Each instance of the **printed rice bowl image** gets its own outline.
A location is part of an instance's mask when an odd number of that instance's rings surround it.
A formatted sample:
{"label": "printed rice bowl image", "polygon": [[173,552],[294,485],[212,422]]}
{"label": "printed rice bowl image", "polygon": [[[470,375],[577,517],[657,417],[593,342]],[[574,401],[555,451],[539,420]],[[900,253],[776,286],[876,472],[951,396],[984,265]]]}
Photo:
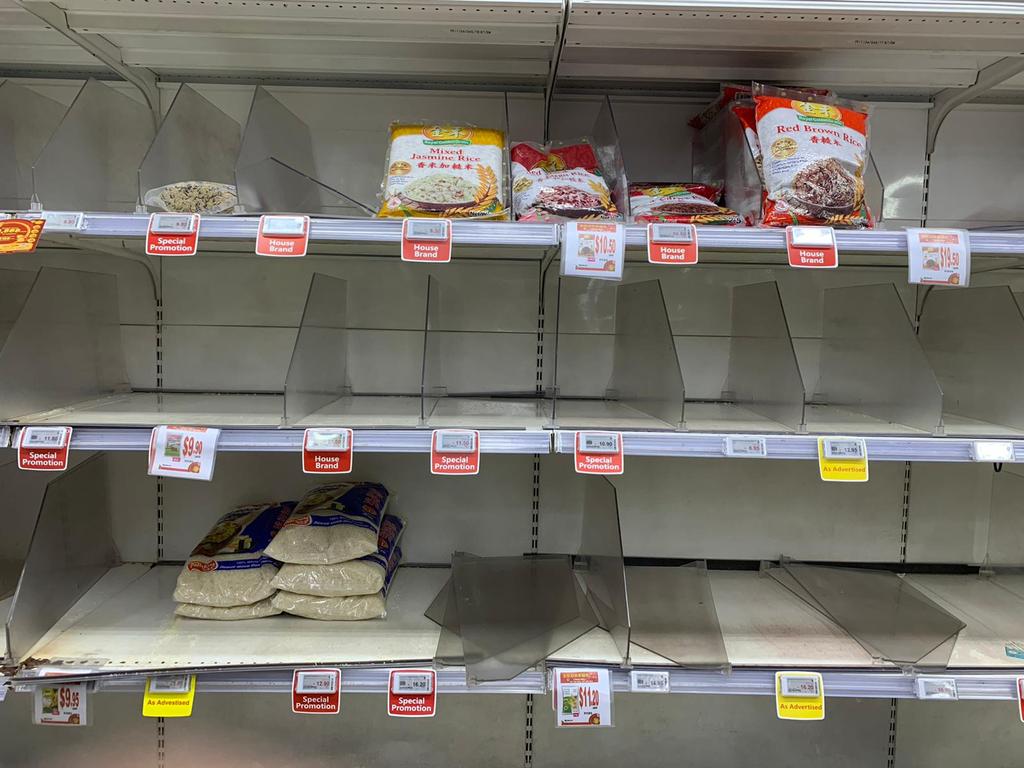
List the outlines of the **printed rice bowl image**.
{"label": "printed rice bowl image", "polygon": [[442,211],[454,207],[462,207],[474,204],[477,187],[475,183],[467,179],[452,174],[434,173],[417,179],[406,186],[400,195],[411,205],[419,209],[430,211]]}
{"label": "printed rice bowl image", "polygon": [[863,182],[843,167],[841,163],[834,158],[826,158],[812,163],[797,173],[794,178],[792,191],[788,196],[788,202],[793,209],[817,218],[851,213],[859,207],[863,199]]}

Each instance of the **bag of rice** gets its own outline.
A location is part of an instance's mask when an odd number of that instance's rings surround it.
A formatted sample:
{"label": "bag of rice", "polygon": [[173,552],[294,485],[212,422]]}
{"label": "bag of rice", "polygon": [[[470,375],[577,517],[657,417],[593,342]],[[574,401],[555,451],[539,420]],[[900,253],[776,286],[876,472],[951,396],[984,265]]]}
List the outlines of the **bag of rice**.
{"label": "bag of rice", "polygon": [[378,592],[383,588],[389,562],[402,534],[405,524],[401,518],[389,514],[384,516],[379,532],[377,552],[359,559],[330,565],[309,565],[283,564],[272,583],[275,588],[289,592],[324,597],[343,597],[357,595],[368,595]]}
{"label": "bag of rice", "polygon": [[272,603],[274,607],[290,614],[318,620],[329,620],[352,621],[386,618],[386,597],[396,573],[402,554],[401,547],[395,547],[388,563],[388,569],[382,589],[375,594],[340,597],[321,597],[305,595],[280,590],[274,597]]}
{"label": "bag of rice", "polygon": [[597,154],[591,142],[585,138],[572,143],[563,145],[539,145],[525,142],[514,145],[511,150],[514,207],[516,219],[524,221],[555,221],[563,219],[618,219],[619,215],[608,184],[603,176]]}
{"label": "bag of rice", "polygon": [[274,606],[270,597],[249,605],[220,608],[184,603],[177,605],[175,613],[184,617],[200,619],[229,621],[261,618],[280,614],[282,611]]}
{"label": "bag of rice", "polygon": [[389,497],[387,489],[378,483],[336,483],[317,487],[310,491],[298,502],[289,518],[266,548],[267,555],[281,562],[308,565],[327,565],[356,559],[376,552],[379,530]]}
{"label": "bag of rice", "polygon": [[464,125],[409,124],[391,124],[386,176],[382,188],[382,203],[378,217],[416,217],[508,219],[505,195],[505,137],[501,131]]}
{"label": "bag of rice", "polygon": [[295,502],[276,503],[242,506],[224,515],[192,552],[178,577],[173,597],[176,602],[222,608],[253,604],[269,597],[275,592],[271,582],[277,571],[277,565],[265,552],[265,548],[289,518]]}
{"label": "bag of rice", "polygon": [[805,224],[852,228],[869,227],[873,224],[865,202],[864,172],[868,157],[869,135],[869,111],[866,105],[755,84],[757,131],[762,154],[762,166],[767,197],[762,224],[770,226]]}
{"label": "bag of rice", "polygon": [[735,212],[716,203],[723,192],[720,185],[696,183],[661,184],[657,183],[629,183],[630,212],[634,222],[641,223],[662,222],[707,225],[740,225],[743,219]]}

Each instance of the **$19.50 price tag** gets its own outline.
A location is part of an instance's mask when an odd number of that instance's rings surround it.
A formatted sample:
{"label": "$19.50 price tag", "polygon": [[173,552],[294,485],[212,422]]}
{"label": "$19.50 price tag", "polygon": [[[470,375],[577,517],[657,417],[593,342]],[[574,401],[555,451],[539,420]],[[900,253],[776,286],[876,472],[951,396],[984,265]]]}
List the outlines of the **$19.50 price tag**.
{"label": "$19.50 price tag", "polygon": [[908,282],[913,283],[967,287],[970,281],[971,261],[969,234],[966,230],[954,229],[936,229],[908,228],[906,232],[908,248]]}
{"label": "$19.50 price tag", "polygon": [[152,430],[149,451],[149,465],[148,474],[152,476],[178,477],[190,479],[211,480],[213,475],[217,446],[220,430],[201,427],[177,426],[158,426]]}
{"label": "$19.50 price tag", "polygon": [[88,724],[87,713],[87,683],[68,683],[64,684],[41,685],[34,688],[34,698],[33,720],[34,724],[79,726]]}
{"label": "$19.50 price tag", "polygon": [[576,669],[555,668],[554,673],[553,702],[556,714],[556,724],[560,727],[570,726],[579,727],[608,727],[612,725],[611,686],[609,670],[584,668]]}

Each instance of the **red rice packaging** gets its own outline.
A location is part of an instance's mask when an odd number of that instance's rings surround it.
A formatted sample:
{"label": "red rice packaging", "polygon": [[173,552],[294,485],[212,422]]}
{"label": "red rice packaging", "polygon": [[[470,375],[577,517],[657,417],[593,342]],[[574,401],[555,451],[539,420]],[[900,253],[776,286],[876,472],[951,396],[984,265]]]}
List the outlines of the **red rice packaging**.
{"label": "red rice packaging", "polygon": [[568,219],[617,219],[619,215],[608,184],[604,177],[593,145],[585,138],[572,143],[541,145],[523,142],[514,145],[510,151],[513,186],[513,199],[516,218],[523,221],[554,221]]}
{"label": "red rice packaging", "polygon": [[766,226],[786,226],[794,224],[814,224],[848,228],[870,227],[872,222],[865,200],[864,173],[869,151],[869,114],[867,105],[755,84],[756,120],[766,192],[766,200],[762,222]]}
{"label": "red rice packaging", "polygon": [[705,225],[736,225],[742,223],[742,218],[733,211],[717,204],[722,192],[721,186],[697,183],[666,184],[654,183],[630,183],[629,188],[630,210],[634,222],[642,223],[685,223]]}

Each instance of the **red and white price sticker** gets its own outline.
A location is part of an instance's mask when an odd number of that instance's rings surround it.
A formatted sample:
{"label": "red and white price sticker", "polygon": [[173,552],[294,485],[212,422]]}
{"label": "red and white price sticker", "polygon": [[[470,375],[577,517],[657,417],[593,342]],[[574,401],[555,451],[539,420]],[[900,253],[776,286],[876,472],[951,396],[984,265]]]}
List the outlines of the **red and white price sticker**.
{"label": "red and white price sticker", "polygon": [[340,714],[341,670],[338,668],[309,668],[294,670],[292,689],[292,712],[298,714]]}
{"label": "red and white price sticker", "polygon": [[554,689],[553,702],[556,714],[556,724],[560,727],[612,727],[612,718],[610,673],[608,669],[591,669],[587,668],[573,669],[555,668],[554,673]]}
{"label": "red and white price sticker", "polygon": [[908,248],[908,283],[916,283],[965,287],[969,285],[971,270],[971,258],[969,234],[965,229],[936,229],[908,228],[906,232]]}
{"label": "red and white price sticker", "polygon": [[303,472],[309,474],[346,474],[352,472],[354,435],[352,429],[344,428],[308,428],[304,433],[302,456]]}
{"label": "red and white price sticker", "polygon": [[33,723],[47,725],[82,726],[88,724],[87,693],[87,683],[64,683],[66,684],[39,685],[34,687]]}
{"label": "red and white price sticker", "polygon": [[212,480],[216,456],[216,451],[220,430],[202,427],[176,426],[159,426],[152,429],[149,451],[149,463],[148,474],[152,476],[179,477],[189,479]]}
{"label": "red and white price sticker", "polygon": [[622,475],[624,470],[624,459],[622,435],[616,432],[576,432],[575,437],[574,455],[576,472],[581,474]]}
{"label": "red and white price sticker", "polygon": [[838,268],[839,260],[834,228],[822,226],[788,226],[786,230],[786,242],[789,266],[797,268]]}
{"label": "red and white price sticker", "polygon": [[448,429],[433,430],[431,441],[431,473],[438,475],[475,475],[479,473],[480,457],[479,432],[474,430]]}
{"label": "red and white price sticker", "polygon": [[264,215],[260,217],[255,251],[256,255],[275,257],[303,257],[307,254],[310,228],[310,216]]}
{"label": "red and white price sticker", "polygon": [[1016,681],[1017,696],[1019,715],[1022,723],[1024,723],[1024,677],[1018,677]]}
{"label": "red and white price sticker", "polygon": [[698,247],[697,232],[695,226],[690,224],[680,224],[648,223],[647,252],[649,263],[661,265],[686,265],[698,263]]}
{"label": "red and white price sticker", "polygon": [[404,669],[390,671],[387,707],[387,715],[395,717],[433,717],[436,713],[437,696],[436,683],[436,674],[433,670],[423,669]]}
{"label": "red and white price sticker", "polygon": [[200,214],[153,213],[150,217],[145,246],[145,254],[151,256],[193,256],[197,254],[200,222]]}
{"label": "red and white price sticker", "polygon": [[562,245],[561,266],[561,275],[586,277],[611,280],[621,280],[624,266],[625,230],[622,224],[603,222],[581,222],[571,221],[566,223]]}
{"label": "red and white price sticker", "polygon": [[33,471],[62,471],[67,469],[72,431],[72,427],[25,427],[20,431],[17,448],[18,469]]}
{"label": "red and white price sticker", "polygon": [[405,218],[402,225],[401,261],[412,262],[447,263],[451,261],[452,249],[452,229],[450,220],[440,219],[423,219]]}

